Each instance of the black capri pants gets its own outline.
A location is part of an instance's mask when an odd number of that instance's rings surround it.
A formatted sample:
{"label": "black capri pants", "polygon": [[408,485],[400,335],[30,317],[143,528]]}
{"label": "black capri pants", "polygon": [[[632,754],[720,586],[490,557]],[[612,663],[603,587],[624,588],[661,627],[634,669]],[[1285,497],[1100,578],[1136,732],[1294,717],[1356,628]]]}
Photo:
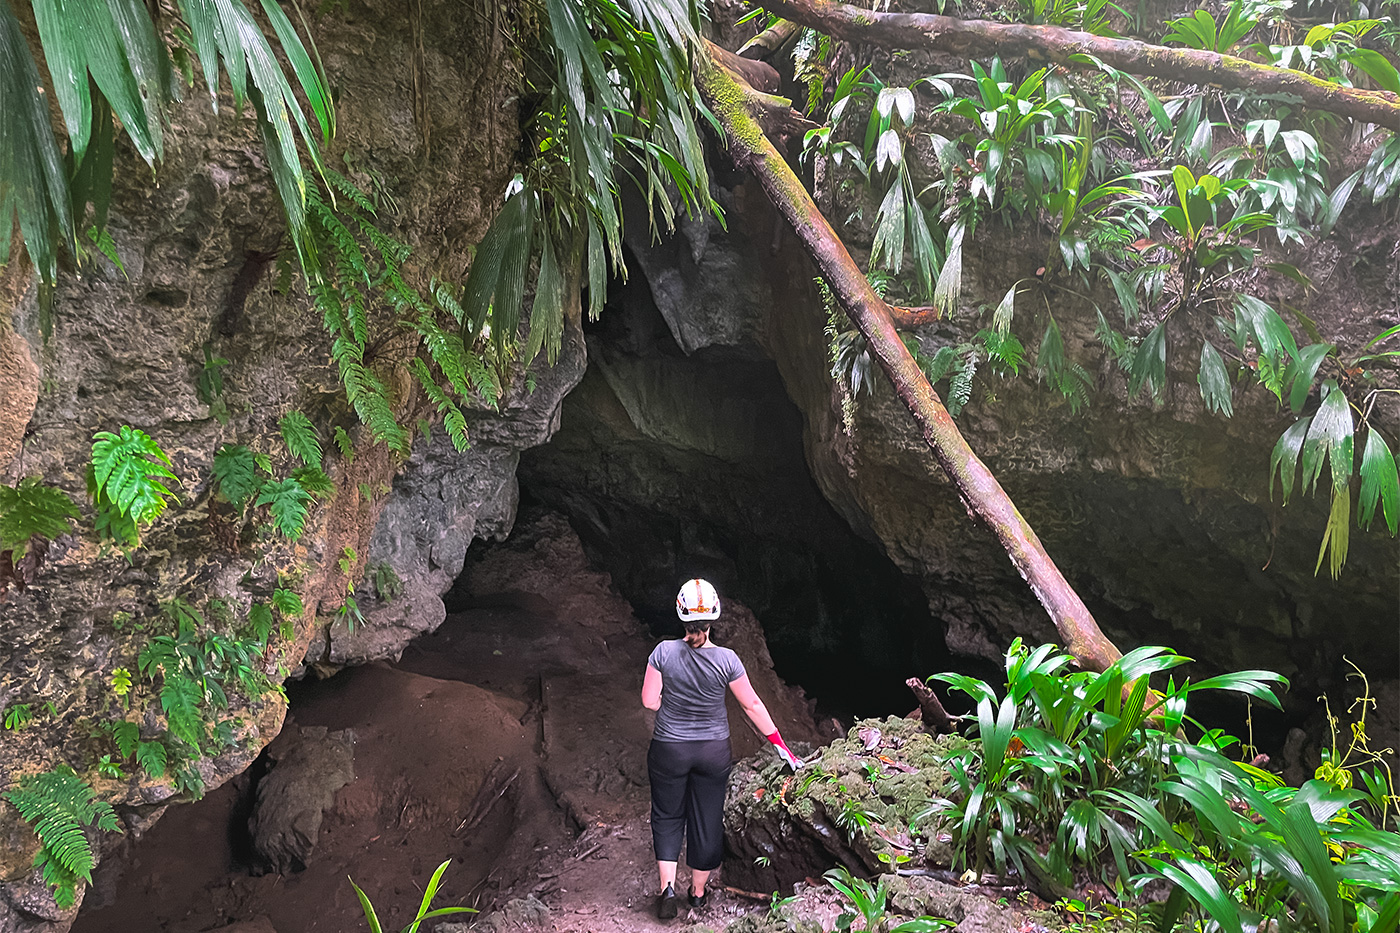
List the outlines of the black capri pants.
{"label": "black capri pants", "polygon": [[723,810],[728,779],[732,765],[730,744],[727,738],[697,741],[651,741],[647,759],[652,801],[651,824],[655,854],[658,861],[679,861],[683,833],[687,844],[687,863],[692,870],[711,871],[720,866],[723,856]]}

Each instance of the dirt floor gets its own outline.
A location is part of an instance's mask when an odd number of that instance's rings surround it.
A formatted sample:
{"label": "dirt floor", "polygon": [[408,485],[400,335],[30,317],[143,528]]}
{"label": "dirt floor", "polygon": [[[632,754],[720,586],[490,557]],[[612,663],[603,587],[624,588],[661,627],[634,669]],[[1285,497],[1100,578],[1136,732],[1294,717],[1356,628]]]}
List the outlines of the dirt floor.
{"label": "dirt floor", "polygon": [[[252,772],[187,806],[175,807],[133,847],[122,876],[99,879],[73,929],[74,933],[197,932],[235,925],[247,933],[368,930],[348,876],[365,888],[386,929],[400,929],[412,919],[424,886],[441,860],[452,859],[436,904],[479,907],[484,929],[629,933],[703,925],[721,929],[742,915],[767,912],[767,904],[721,891],[702,917],[686,916],[665,924],[654,919],[655,867],[652,860],[645,759],[651,724],[638,699],[645,658],[656,642],[602,575],[589,568],[577,540],[560,518],[545,515],[523,525],[506,545],[490,549],[468,569],[466,592],[470,607],[406,650],[400,662],[348,670],[331,679],[291,686],[295,725],[355,730],[354,780],[336,793],[305,871],[253,877],[246,830]],[[756,621],[737,605],[716,628],[716,641],[735,647],[790,742],[823,740],[804,697],[774,676]],[[731,710],[736,758],[766,747]]]}

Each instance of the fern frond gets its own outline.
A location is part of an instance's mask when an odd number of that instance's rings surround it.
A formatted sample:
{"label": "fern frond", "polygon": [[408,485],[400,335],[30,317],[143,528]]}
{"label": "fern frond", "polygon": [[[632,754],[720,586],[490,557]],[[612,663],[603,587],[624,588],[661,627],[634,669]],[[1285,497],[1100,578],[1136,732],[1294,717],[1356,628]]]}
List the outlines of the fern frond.
{"label": "fern frond", "polygon": [[155,741],[149,742],[141,741],[136,748],[136,759],[138,763],[152,778],[159,779],[165,776],[167,761],[167,754],[164,745]]}
{"label": "fern frond", "polygon": [[167,498],[175,498],[162,479],[179,480],[170,468],[171,462],[164,450],[141,430],[122,424],[117,435],[106,431],[96,433],[92,447],[90,490],[95,501],[104,495],[121,515],[129,517],[138,524],[149,524],[166,509]]}
{"label": "fern frond", "polygon": [[307,507],[312,497],[294,477],[288,477],[279,482],[268,482],[263,488],[256,501],[257,506],[267,505],[277,530],[291,540],[296,541],[303,532],[307,515]]}
{"label": "fern frond", "polygon": [[214,458],[212,471],[218,493],[240,511],[250,498],[254,496],[263,483],[262,477],[258,476],[256,459],[252,451],[243,445],[226,444],[217,451]]}
{"label": "fern frond", "polygon": [[121,832],[111,805],[96,798],[93,788],[78,777],[70,767],[61,766],[56,770],[21,778],[18,786],[4,795],[20,812],[25,821],[31,824],[43,847],[36,864],[42,864],[41,860],[53,863],[74,879],[90,882],[94,858],[84,830],[89,827],[110,831]]}
{"label": "fern frond", "polygon": [[353,462],[353,443],[347,432],[339,425],[335,425],[333,432],[333,439],[336,446],[346,461],[347,465]]}
{"label": "fern frond", "polygon": [[136,749],[139,743],[139,724],[128,721],[119,721],[112,726],[112,736],[123,759],[130,757]]}
{"label": "fern frond", "polygon": [[167,728],[172,735],[197,751],[201,748],[205,737],[205,722],[199,708],[205,697],[205,693],[196,682],[184,674],[166,670],[160,697],[162,709],[167,718]]}
{"label": "fern frond", "polygon": [[302,598],[294,591],[277,587],[272,594],[272,604],[285,616],[299,616],[305,612]]}
{"label": "fern frond", "polygon": [[279,426],[284,440],[290,453],[306,465],[319,470],[322,458],[322,449],[314,427],[308,417],[299,410],[292,410],[280,419]]}
{"label": "fern frond", "polygon": [[304,489],[315,497],[320,498],[328,495],[335,489],[332,482],[323,471],[315,467],[308,466],[293,470],[292,477],[300,483]]}
{"label": "fern frond", "polygon": [[970,401],[977,363],[977,355],[973,352],[965,354],[962,358],[962,367],[953,376],[950,381],[948,402],[947,407],[950,414],[955,417],[959,414],[964,406]]}
{"label": "fern frond", "polygon": [[274,627],[274,620],[271,607],[264,603],[254,603],[250,608],[248,618],[248,625],[256,640],[263,645],[267,642]]}
{"label": "fern frond", "polygon": [[37,476],[22,479],[16,487],[0,486],[0,550],[14,550],[16,558],[23,556],[30,541],[35,538],[53,539],[70,531],[70,520],[78,517],[76,506],[68,495],[61,490],[44,485]]}
{"label": "fern frond", "polygon": [[432,359],[447,378],[450,385],[459,395],[466,396],[469,392],[465,362],[466,351],[459,334],[446,332],[439,326],[431,314],[421,314],[417,322],[417,329]]}

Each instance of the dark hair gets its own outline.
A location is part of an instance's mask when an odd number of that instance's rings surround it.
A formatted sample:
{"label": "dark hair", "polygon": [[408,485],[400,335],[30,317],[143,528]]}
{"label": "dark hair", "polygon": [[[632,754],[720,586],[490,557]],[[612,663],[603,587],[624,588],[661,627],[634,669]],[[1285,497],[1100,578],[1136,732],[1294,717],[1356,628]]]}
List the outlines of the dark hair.
{"label": "dark hair", "polygon": [[700,620],[688,620],[683,623],[686,633],[696,633],[709,630],[713,620]]}

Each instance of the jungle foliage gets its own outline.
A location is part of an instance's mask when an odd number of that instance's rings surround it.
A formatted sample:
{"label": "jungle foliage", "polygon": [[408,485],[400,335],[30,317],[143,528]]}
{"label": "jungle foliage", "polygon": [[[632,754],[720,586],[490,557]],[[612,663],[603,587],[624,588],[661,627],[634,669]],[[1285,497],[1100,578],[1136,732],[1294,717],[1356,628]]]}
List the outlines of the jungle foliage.
{"label": "jungle foliage", "polygon": [[[934,676],[977,704],[968,720],[977,741],[947,756],[954,792],[927,810],[951,830],[957,860],[975,871],[1013,872],[1059,898],[1073,894],[1081,872],[1088,872],[1161,929],[1214,929],[1234,933],[1271,924],[1301,930],[1393,933],[1400,918],[1400,838],[1392,830],[1400,810],[1392,776],[1383,759],[1365,747],[1365,719],[1370,693],[1363,694],[1347,755],[1331,754],[1312,780],[1293,788],[1249,760],[1233,760],[1232,750],[1250,760],[1256,752],[1236,738],[1196,722],[1186,711],[1191,694],[1208,689],[1233,691],[1268,705],[1279,705],[1269,685],[1287,681],[1267,671],[1245,671],[1194,682],[1171,675],[1160,693],[1149,686],[1149,679],[1189,661],[1165,648],[1138,648],[1102,673],[1070,671],[1070,657],[1047,645],[1031,650],[1017,640],[1006,654],[1003,690],[958,673]],[[1172,892],[1163,902],[1146,896],[1154,884]]]}
{"label": "jungle foliage", "polygon": [[[869,66],[838,67],[840,44],[816,42],[817,30],[804,29],[792,59],[808,86],[807,113],[823,123],[804,135],[802,159],[821,168],[830,197],[851,241],[867,251],[870,281],[887,300],[982,317],[974,340],[942,345],[906,335],[910,351],[955,415],[970,401],[975,383],[994,404],[999,380],[1027,369],[1078,410],[1102,387],[1101,360],[1120,372],[1128,395],[1166,405],[1173,373],[1190,368],[1204,408],[1228,419],[1245,392],[1267,392],[1287,423],[1269,464],[1286,505],[1295,490],[1328,492],[1332,504],[1316,562],[1337,577],[1346,559],[1351,525],[1369,529],[1379,514],[1392,537],[1400,528],[1400,475],[1378,402],[1400,390],[1395,365],[1400,328],[1388,327],[1356,346],[1325,336],[1304,309],[1317,285],[1284,259],[1290,249],[1336,231],[1350,205],[1393,220],[1400,181],[1400,140],[1387,128],[1350,124],[1261,95],[1143,80],[1082,53],[1073,57],[1076,68],[971,60],[968,73],[939,73],[889,85]],[[1108,5],[976,5],[980,15],[1113,33],[1110,23],[1171,46],[1238,52],[1342,84],[1397,89],[1396,27],[1381,14],[1300,28],[1286,5],[1234,2],[1218,15],[1202,9],[1153,30]],[[1049,243],[1036,276],[1005,282],[992,294],[963,294],[963,253],[988,224]],[[832,322],[833,372],[853,398],[873,386],[871,360],[858,332],[839,321]],[[1371,153],[1362,167],[1339,179],[1329,167],[1355,146]],[[1093,331],[1095,347],[1067,348],[1064,324],[1089,309],[1074,329]],[[1302,37],[1290,46],[1263,41],[1279,34]],[[1304,298],[1281,301],[1289,285]]]}

